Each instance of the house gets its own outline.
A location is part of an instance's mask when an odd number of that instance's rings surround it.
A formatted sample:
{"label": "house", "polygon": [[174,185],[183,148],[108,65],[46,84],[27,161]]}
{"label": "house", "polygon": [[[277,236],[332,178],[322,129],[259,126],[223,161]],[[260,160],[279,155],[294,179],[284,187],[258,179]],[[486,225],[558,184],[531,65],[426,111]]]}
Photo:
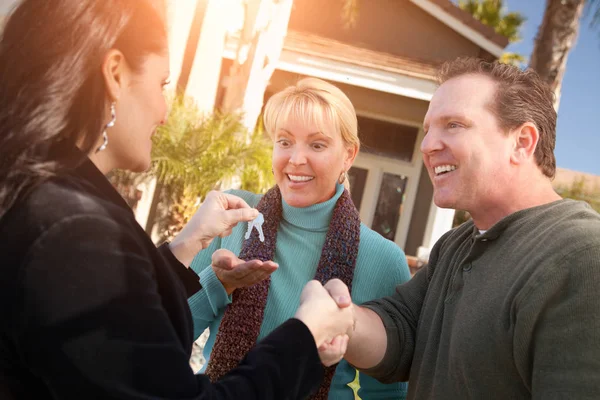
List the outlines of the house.
{"label": "house", "polygon": [[[432,201],[433,189],[423,164],[419,146],[423,136],[422,123],[431,97],[436,88],[435,79],[436,69],[442,62],[461,56],[474,56],[491,60],[499,58],[508,43],[506,39],[458,8],[450,0],[371,0],[361,3],[357,23],[352,29],[345,28],[341,13],[341,2],[316,0],[280,1],[292,5],[282,14],[290,20],[283,28],[282,47],[276,51],[276,60],[269,54],[257,56],[261,49],[256,50],[252,62],[260,65],[274,64],[260,97],[255,97],[250,107],[259,107],[273,94],[305,76],[313,76],[333,82],[348,95],[357,110],[362,148],[350,173],[352,196],[364,223],[403,248],[408,255],[416,255],[420,248],[428,249],[451,227],[454,211],[437,208]],[[212,107],[222,104],[224,91],[232,84],[229,72],[240,50],[240,34],[230,27],[223,45],[216,38],[224,31],[223,22],[240,19],[239,0],[211,0],[204,6],[205,18],[202,24],[221,23],[217,30],[203,27],[199,45],[218,47],[212,54],[220,54],[218,79],[204,77],[205,85],[200,84],[201,71],[215,70],[215,65],[207,65],[207,55],[191,70],[190,77],[197,82],[185,91],[203,104],[208,100]],[[167,6],[172,33],[176,22],[183,19],[181,3],[171,1]],[[249,72],[249,86],[261,79]],[[257,0],[263,6],[272,0]],[[215,7],[221,7],[220,21]],[[188,8],[188,20],[194,9]],[[277,38],[271,37],[272,43],[277,43]]]}

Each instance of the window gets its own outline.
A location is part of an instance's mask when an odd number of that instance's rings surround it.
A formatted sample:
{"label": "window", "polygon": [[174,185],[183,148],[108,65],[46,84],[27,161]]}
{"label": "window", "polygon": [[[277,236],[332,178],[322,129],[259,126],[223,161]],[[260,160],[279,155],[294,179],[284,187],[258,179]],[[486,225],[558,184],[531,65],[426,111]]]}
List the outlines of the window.
{"label": "window", "polygon": [[417,127],[394,123],[363,116],[358,117],[359,136],[361,143],[361,152],[387,157],[408,162],[412,161],[414,151],[419,131]]}

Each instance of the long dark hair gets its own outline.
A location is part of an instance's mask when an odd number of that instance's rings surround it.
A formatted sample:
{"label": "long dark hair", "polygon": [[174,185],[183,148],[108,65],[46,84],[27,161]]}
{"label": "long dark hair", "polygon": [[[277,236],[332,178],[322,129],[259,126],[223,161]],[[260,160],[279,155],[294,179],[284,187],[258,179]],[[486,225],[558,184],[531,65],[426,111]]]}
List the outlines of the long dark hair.
{"label": "long dark hair", "polygon": [[133,71],[141,69],[146,55],[165,51],[167,47],[165,24],[157,9],[147,0],[23,0],[14,10],[5,25],[0,41],[0,219],[21,196],[37,184],[65,168],[71,168],[84,159],[66,159],[54,150],[59,142],[74,146],[78,144],[84,154],[88,154],[99,140],[106,118],[107,95],[101,68],[104,57],[110,49],[120,49]]}

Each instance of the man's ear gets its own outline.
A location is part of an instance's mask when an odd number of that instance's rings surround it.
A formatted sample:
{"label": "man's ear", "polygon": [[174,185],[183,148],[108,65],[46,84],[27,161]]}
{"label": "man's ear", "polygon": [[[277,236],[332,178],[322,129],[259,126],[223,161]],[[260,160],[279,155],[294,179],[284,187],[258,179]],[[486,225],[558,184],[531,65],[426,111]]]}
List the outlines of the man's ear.
{"label": "man's ear", "polygon": [[111,102],[118,100],[124,87],[129,69],[124,56],[119,50],[111,49],[106,55],[102,64],[102,73],[107,91],[107,95]]}
{"label": "man's ear", "polygon": [[512,134],[514,137],[514,146],[513,153],[511,156],[511,162],[514,164],[520,164],[534,157],[535,150],[539,141],[539,131],[533,123],[528,122],[513,130]]}

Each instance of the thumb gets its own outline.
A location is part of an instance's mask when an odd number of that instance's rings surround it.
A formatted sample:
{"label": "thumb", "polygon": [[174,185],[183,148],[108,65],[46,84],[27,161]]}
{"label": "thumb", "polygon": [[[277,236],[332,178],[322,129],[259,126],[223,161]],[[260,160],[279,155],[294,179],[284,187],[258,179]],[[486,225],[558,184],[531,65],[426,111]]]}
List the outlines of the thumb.
{"label": "thumb", "polygon": [[352,303],[351,297],[347,286],[340,280],[336,278],[331,280],[326,283],[325,288],[329,294],[335,301],[339,308],[344,308],[350,306]]}

